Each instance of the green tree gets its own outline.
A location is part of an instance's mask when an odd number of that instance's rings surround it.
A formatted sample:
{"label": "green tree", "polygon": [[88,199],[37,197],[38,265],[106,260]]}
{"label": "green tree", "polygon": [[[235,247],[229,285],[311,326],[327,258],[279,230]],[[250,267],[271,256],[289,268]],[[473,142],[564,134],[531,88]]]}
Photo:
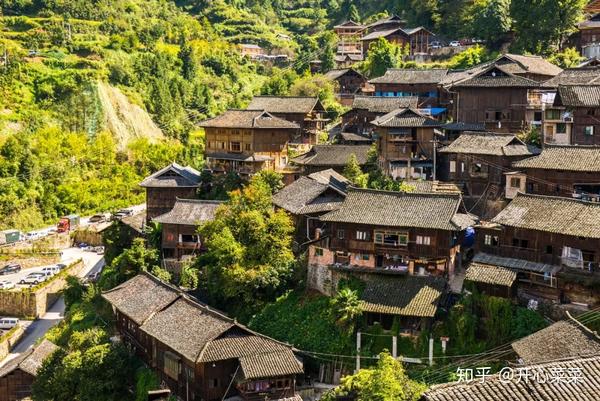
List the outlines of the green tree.
{"label": "green tree", "polygon": [[510,8],[511,0],[483,0],[475,3],[471,10],[473,15],[472,28],[472,35],[478,38],[485,40],[488,45],[493,48],[497,47],[506,39],[505,37],[510,31],[512,22],[510,14]]}
{"label": "green tree", "polygon": [[339,396],[355,395],[357,401],[417,401],[425,388],[425,386],[408,378],[404,370],[402,363],[396,360],[387,352],[383,352],[379,356],[376,366],[374,368],[364,369],[353,375],[344,377],[340,386],[325,394],[322,401],[334,401]]}
{"label": "green tree", "polygon": [[85,288],[80,279],[74,276],[69,275],[66,279],[66,286],[63,292],[64,301],[67,308],[68,308],[75,303],[81,301],[85,292]]}
{"label": "green tree", "polygon": [[352,3],[349,8],[348,15],[348,19],[355,22],[360,23],[361,19],[358,9],[354,3]]}
{"label": "green tree", "polygon": [[351,289],[346,287],[339,290],[332,300],[332,304],[337,318],[336,322],[341,326],[345,328],[349,333],[353,332],[355,325],[358,319],[362,314],[362,310],[360,304],[360,300],[357,291]]}
{"label": "green tree", "polygon": [[126,249],[112,261],[110,265],[105,268],[99,281],[99,286],[104,289],[109,289],[133,277],[141,272],[152,272],[155,268],[159,267],[159,257],[158,250],[147,248],[145,241],[142,237],[134,239],[130,248]]}
{"label": "green tree", "polygon": [[355,154],[351,154],[343,170],[342,175],[352,182],[357,187],[365,188],[367,184],[367,174],[363,173],[363,172],[358,162],[358,160]]}
{"label": "green tree", "polygon": [[578,66],[584,59],[577,50],[577,49],[573,47],[569,47],[558,53],[552,55],[548,60],[562,68],[574,68]]}
{"label": "green tree", "polygon": [[370,45],[367,57],[364,63],[363,68],[370,77],[377,77],[381,76],[390,68],[397,68],[401,66],[403,58],[407,53],[407,50],[398,45],[391,43],[384,38],[379,38],[378,40]]}

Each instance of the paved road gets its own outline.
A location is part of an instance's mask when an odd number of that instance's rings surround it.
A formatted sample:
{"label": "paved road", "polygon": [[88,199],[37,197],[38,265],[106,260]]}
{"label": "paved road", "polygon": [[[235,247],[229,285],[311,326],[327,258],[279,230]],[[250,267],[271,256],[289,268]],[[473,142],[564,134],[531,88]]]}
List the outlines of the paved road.
{"label": "paved road", "polygon": [[[26,329],[26,333],[19,343],[15,346],[9,355],[0,363],[0,367],[10,360],[15,358],[21,353],[26,351],[36,343],[39,338],[43,337],[48,330],[58,323],[64,318],[65,306],[62,296],[50,309],[46,314],[31,323]],[[103,256],[91,252],[87,252],[77,248],[68,248],[63,251],[63,259],[70,260],[83,259],[85,267],[81,272],[80,277],[85,277],[88,273],[100,271],[104,265],[104,261]]]}

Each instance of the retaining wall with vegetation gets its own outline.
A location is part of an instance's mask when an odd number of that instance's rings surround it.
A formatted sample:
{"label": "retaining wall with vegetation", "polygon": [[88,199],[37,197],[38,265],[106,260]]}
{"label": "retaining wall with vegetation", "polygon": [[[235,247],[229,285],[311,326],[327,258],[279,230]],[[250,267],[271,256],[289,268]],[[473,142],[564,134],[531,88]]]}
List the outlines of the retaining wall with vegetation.
{"label": "retaining wall with vegetation", "polygon": [[20,317],[36,318],[44,315],[47,311],[60,297],[60,292],[66,287],[66,276],[71,275],[78,276],[84,270],[84,264],[82,260],[78,260],[67,267],[50,279],[31,288],[25,288],[16,291],[12,290],[4,290],[0,291],[0,315]]}

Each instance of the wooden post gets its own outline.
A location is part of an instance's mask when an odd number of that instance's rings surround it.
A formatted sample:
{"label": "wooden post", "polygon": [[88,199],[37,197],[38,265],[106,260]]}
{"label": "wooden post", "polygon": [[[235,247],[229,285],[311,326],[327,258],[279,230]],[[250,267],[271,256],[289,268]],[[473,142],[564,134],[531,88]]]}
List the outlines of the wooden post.
{"label": "wooden post", "polygon": [[357,332],[357,336],[356,353],[357,351],[356,360],[356,369],[355,373],[358,373],[360,370],[360,362],[361,342],[361,332]]}
{"label": "wooden post", "polygon": [[429,342],[429,366],[432,366],[433,364],[433,351],[434,341],[432,337],[430,337]]}
{"label": "wooden post", "polygon": [[397,357],[397,336],[393,336],[392,339],[392,355],[395,360]]}

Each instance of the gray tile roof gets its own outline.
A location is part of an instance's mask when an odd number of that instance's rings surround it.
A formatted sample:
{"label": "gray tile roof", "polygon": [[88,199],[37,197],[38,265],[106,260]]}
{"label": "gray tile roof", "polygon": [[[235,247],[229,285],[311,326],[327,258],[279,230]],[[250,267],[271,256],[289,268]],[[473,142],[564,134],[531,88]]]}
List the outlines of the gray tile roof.
{"label": "gray tile roof", "polygon": [[371,275],[366,280],[365,287],[361,295],[361,307],[363,311],[368,312],[420,317],[433,317],[437,310],[438,304],[445,288],[446,283],[445,279],[437,277],[401,276],[391,277],[387,276]]}
{"label": "gray tile roof", "polygon": [[441,149],[439,153],[449,153],[472,154],[502,156],[525,156],[537,154],[540,150],[529,147],[513,134],[505,134],[486,132],[470,132],[468,131],[463,133],[454,141],[449,145]]}
{"label": "gray tile roof", "polygon": [[589,107],[600,108],[600,85],[560,85],[558,88],[558,95],[560,98],[560,102],[563,106],[570,107]]}
{"label": "gray tile roof", "polygon": [[583,85],[596,83],[600,82],[600,67],[584,67],[582,68],[572,68],[563,70],[562,72],[544,83],[544,87],[552,87],[556,88],[560,85]]}
{"label": "gray tile roof", "polygon": [[410,109],[399,109],[390,112],[374,120],[370,123],[378,127],[396,128],[403,127],[440,127],[442,123],[437,120],[431,118],[423,114],[416,110]]}
{"label": "gray tile roof", "polygon": [[280,376],[285,376],[299,374],[303,374],[303,369],[301,364],[292,352],[287,351],[273,352],[266,352],[262,352],[251,355],[247,355],[239,358],[240,365],[242,374],[245,379],[250,380]]}
{"label": "gray tile roof", "polygon": [[453,87],[483,87],[494,88],[503,87],[526,88],[536,88],[540,86],[538,82],[509,72],[507,66],[499,66],[495,64],[476,74],[471,77],[458,82],[453,85]]}
{"label": "gray tile roof", "polygon": [[367,136],[348,132],[341,132],[339,135],[343,141],[361,142],[366,143],[372,143],[373,139]]}
{"label": "gray tile roof", "polygon": [[44,360],[60,347],[45,339],[40,344],[23,352],[15,358],[8,361],[0,368],[0,378],[1,378],[18,369],[19,369],[35,377]]}
{"label": "gray tile roof", "polygon": [[178,197],[172,210],[162,215],[155,217],[153,221],[164,224],[189,225],[195,226],[214,219],[217,208],[224,203],[221,201],[203,200],[191,199],[179,199]]}
{"label": "gray tile roof", "polygon": [[145,178],[140,184],[140,186],[153,188],[168,187],[198,187],[200,180],[200,172],[189,166],[183,167],[177,163],[173,163],[168,166],[160,170]]}
{"label": "gray tile roof", "polygon": [[[249,372],[259,372],[267,377],[276,377],[302,373],[302,366],[294,356],[292,347],[250,330],[216,310],[198,301],[169,284],[165,283],[148,273],[144,272],[124,283],[112,290],[106,291],[102,295],[113,307],[131,318],[134,314],[138,320],[133,320],[141,323],[140,330],[169,347],[172,351],[191,361],[200,363],[230,359],[235,359],[250,358],[247,364]],[[273,353],[278,353],[277,358],[273,360]]]}
{"label": "gray tile roof", "polygon": [[407,36],[406,32],[400,28],[391,28],[391,29],[376,31],[369,33],[359,39],[362,41],[365,41],[377,39],[382,37],[386,37],[392,34],[397,33],[397,34]]}
{"label": "gray tile roof", "polygon": [[517,380],[518,371],[514,373],[513,379],[501,381],[498,374],[488,377],[484,380],[474,380],[469,383],[457,382],[433,386],[423,394],[422,399],[426,401],[559,401],[597,401],[600,390],[600,355],[584,358],[576,358],[536,365],[527,365],[529,372],[542,372],[541,377],[555,377],[557,372],[567,372],[574,370],[579,371],[582,379],[580,382],[572,382],[544,380],[537,380],[531,377],[527,380]]}
{"label": "gray tile roof", "polygon": [[363,224],[377,226],[410,228],[408,227],[439,229],[453,231],[458,231],[463,229],[453,221],[456,215],[461,202],[461,196],[457,194],[413,193],[384,191],[361,189],[350,187],[346,199],[338,210],[329,213],[321,217],[322,221]]}
{"label": "gray tile roof", "polygon": [[486,131],[485,124],[481,123],[474,123],[454,122],[442,124],[441,128],[449,130],[460,131]]}
{"label": "gray tile roof", "polygon": [[483,264],[505,268],[517,271],[522,271],[543,274],[548,273],[553,274],[560,270],[560,266],[556,266],[547,264],[528,261],[526,260],[500,256],[479,252],[473,258],[473,263]]}
{"label": "gray tile roof", "polygon": [[313,173],[309,174],[308,177],[321,183],[329,185],[338,190],[345,192],[347,187],[350,183],[348,179],[341,174],[332,169],[326,169]]}
{"label": "gray tile roof", "polygon": [[431,192],[436,193],[446,193],[461,194],[462,192],[458,186],[453,183],[428,180],[416,180],[410,181],[406,180],[405,183],[410,186],[414,187],[415,191],[425,193]]}
{"label": "gray tile roof", "polygon": [[292,162],[301,165],[330,167],[341,167],[346,165],[352,154],[355,155],[360,165],[366,164],[368,157],[368,153],[371,147],[370,145],[314,145],[310,151],[291,160]]}
{"label": "gray tile roof", "polygon": [[448,70],[446,69],[388,69],[383,76],[375,78],[370,80],[369,83],[374,84],[438,84],[447,76]]}
{"label": "gray tile roof", "polygon": [[164,308],[178,298],[178,294],[158,279],[148,274],[141,274],[134,277],[128,281],[114,288],[103,293],[101,296],[122,313],[139,325],[146,321],[150,316]]}
{"label": "gray tile roof", "polygon": [[418,97],[392,97],[370,96],[355,96],[352,105],[352,109],[364,109],[374,113],[387,113],[400,108],[418,108]]}
{"label": "gray tile roof", "polygon": [[566,145],[546,145],[539,155],[512,163],[513,168],[522,168],[582,172],[600,172],[600,146]]}
{"label": "gray tile roof", "polygon": [[557,322],[526,337],[512,343],[512,347],[519,357],[526,364],[532,364],[541,363],[545,361],[577,357],[583,357],[595,355],[600,355],[600,338],[588,329],[572,319]]}
{"label": "gray tile roof", "polygon": [[335,69],[331,70],[324,74],[325,77],[332,80],[336,80],[345,75],[346,73],[351,72],[358,75],[362,77],[363,75],[359,72],[351,68],[347,69]]}
{"label": "gray tile roof", "polygon": [[480,283],[510,287],[513,285],[517,277],[517,273],[514,271],[503,267],[472,262],[469,266],[466,272],[465,280]]}
{"label": "gray tile roof", "polygon": [[255,154],[249,155],[237,153],[219,152],[206,152],[205,155],[207,158],[211,158],[225,160],[233,160],[251,162],[261,162],[270,160],[274,160],[274,158],[270,156],[266,155]]}
{"label": "gray tile roof", "polygon": [[519,193],[492,221],[498,224],[511,227],[534,230],[571,236],[600,239],[600,204],[572,199]]}
{"label": "gray tile roof", "polygon": [[124,217],[119,220],[119,222],[129,227],[138,233],[143,234],[146,226],[146,211],[142,211],[133,215]]}
{"label": "gray tile roof", "polygon": [[299,215],[325,212],[338,209],[345,196],[346,187],[350,182],[344,177],[332,170],[325,170],[325,171],[314,173],[306,177],[301,177],[291,184],[283,188],[273,196],[273,204],[293,214]]}
{"label": "gray tile roof", "polygon": [[547,75],[554,76],[562,72],[561,68],[540,56],[532,55],[524,55],[510,54],[506,53],[495,61],[504,67],[507,67],[509,72],[516,74],[524,74],[526,73],[538,75]]}
{"label": "gray tile roof", "polygon": [[246,110],[265,110],[270,113],[300,113],[305,114],[309,113],[315,109],[323,109],[322,105],[317,97],[295,96],[255,96],[250,103]]}
{"label": "gray tile roof", "polygon": [[216,117],[200,122],[197,126],[209,128],[231,128],[254,129],[298,129],[299,125],[293,122],[274,116],[264,109],[235,110],[231,109]]}

